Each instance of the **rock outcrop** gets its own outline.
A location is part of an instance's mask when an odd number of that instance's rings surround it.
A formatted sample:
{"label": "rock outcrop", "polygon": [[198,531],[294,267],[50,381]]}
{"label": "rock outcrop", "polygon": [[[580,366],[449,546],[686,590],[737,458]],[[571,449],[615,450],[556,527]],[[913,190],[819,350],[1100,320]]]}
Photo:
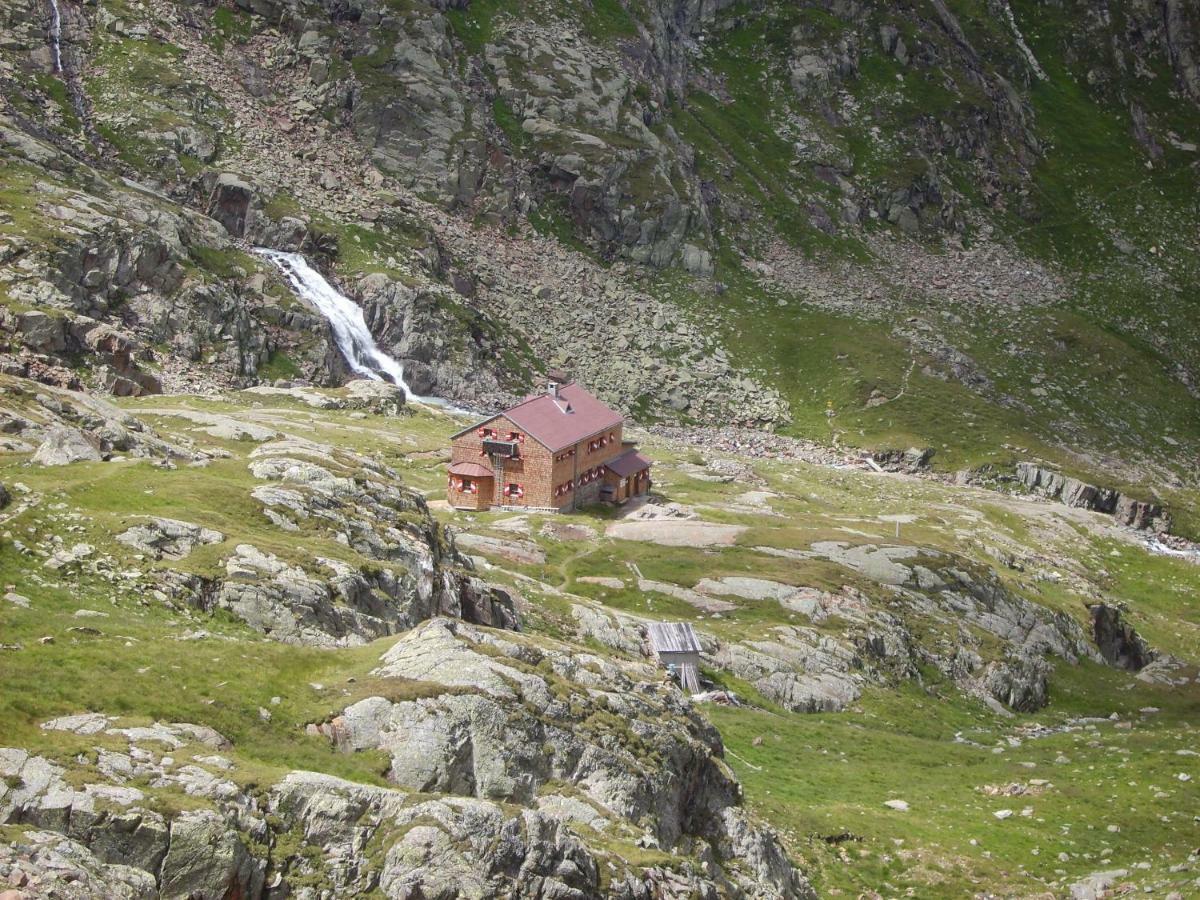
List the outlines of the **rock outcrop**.
{"label": "rock outcrop", "polygon": [[1111,514],[1120,524],[1143,530],[1170,531],[1171,518],[1159,503],[1137,500],[1113,489],[1099,487],[1030,463],[1022,462],[1017,465],[1017,480],[1025,489],[1051,499],[1057,499],[1067,505]]}
{"label": "rock outcrop", "polygon": [[182,559],[187,556],[199,545],[220,543],[225,538],[220,532],[183,521],[149,516],[147,522],[133,527],[116,536],[116,540],[133,548],[149,554],[154,558]]}
{"label": "rock outcrop", "polygon": [[[507,883],[492,854],[471,860],[450,853],[446,838],[467,808],[481,811],[485,837],[504,825],[490,811],[495,803],[537,807],[537,815],[524,814],[526,830],[550,840],[549,859],[570,857],[567,886],[587,897],[598,891],[598,862],[586,845],[564,829],[572,822],[613,835],[642,835],[653,846],[710,862],[709,867],[682,866],[678,891],[706,894],[722,885],[736,895],[804,897],[809,891],[769,834],[755,828],[736,804],[737,790],[721,760],[720,738],[671,688],[656,687],[654,670],[640,664],[618,664],[567,646],[486,631],[451,620],[436,619],[408,633],[383,656],[376,676],[441,685],[442,695],[403,701],[374,696],[348,707],[330,721],[310,727],[346,752],[380,748],[391,755],[389,779],[405,790],[454,795],[429,811],[437,821],[433,829],[399,843],[388,857],[413,868],[410,875],[430,889],[448,876],[428,865],[434,857],[445,858],[473,896]],[[641,897],[643,892],[622,873],[613,879],[612,896]],[[545,851],[534,854],[535,866],[547,857]]]}
{"label": "rock outcrop", "polygon": [[[752,821],[739,804],[739,788],[721,759],[720,739],[675,690],[652,683],[653,670],[638,664],[616,665],[563,645],[523,641],[449,620],[433,620],[410,633],[385,656],[377,674],[394,698],[365,699],[313,732],[330,734],[344,751],[377,746],[391,753],[393,787],[370,786],[315,772],[293,771],[251,792],[237,786],[229,742],[211,729],[187,723],[135,725],[95,712],[43,722],[42,728],[103,742],[91,761],[81,756],[68,767],[22,750],[0,749],[0,822],[28,829],[0,849],[0,873],[10,885],[52,896],[144,898],[163,896],[259,898],[317,887],[337,896],[376,890],[386,897],[616,897],[631,900],[720,896],[798,900],[815,894],[787,859],[774,834]],[[145,785],[161,796],[187,796],[188,804],[159,813]],[[396,700],[412,676],[421,676],[425,700]],[[651,850],[658,862],[633,866],[630,849]]]}
{"label": "rock outcrop", "polygon": [[[519,626],[511,594],[474,576],[447,532],[431,517],[423,496],[403,486],[395,472],[369,458],[325,444],[290,437],[264,442],[250,453],[252,475],[265,482],[251,491],[267,519],[285,533],[311,529],[328,534],[368,564],[355,564],[330,556],[289,560],[247,543],[238,544],[224,560],[224,575],[215,578],[163,568],[157,575],[159,597],[206,611],[225,609],[263,634],[287,643],[335,646],[361,644],[411,627],[434,615],[450,615],[488,626],[514,629]],[[178,559],[198,543],[217,543],[223,538],[215,532],[172,520],[155,520],[124,532],[119,540],[133,547]]]}
{"label": "rock outcrop", "polygon": [[1088,605],[1088,611],[1091,617],[1094,640],[1106,662],[1113,666],[1131,671],[1141,671],[1159,656],[1125,619],[1125,611],[1118,607],[1104,603]]}
{"label": "rock outcrop", "polygon": [[96,442],[77,429],[61,425],[51,428],[43,441],[38,447],[31,459],[34,463],[44,466],[60,466],[82,461],[101,461],[103,456]]}

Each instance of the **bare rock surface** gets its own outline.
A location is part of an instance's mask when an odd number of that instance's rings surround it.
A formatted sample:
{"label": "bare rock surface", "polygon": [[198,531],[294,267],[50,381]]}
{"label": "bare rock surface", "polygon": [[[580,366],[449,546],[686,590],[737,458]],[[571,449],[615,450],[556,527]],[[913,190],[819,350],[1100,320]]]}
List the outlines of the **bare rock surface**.
{"label": "bare rock surface", "polygon": [[93,462],[102,460],[103,456],[97,444],[78,429],[59,425],[51,429],[32,457],[34,463],[44,466],[60,466],[83,461]]}
{"label": "bare rock surface", "polygon": [[705,547],[733,545],[739,536],[747,530],[747,526],[690,520],[654,519],[630,519],[611,523],[606,529],[607,536],[624,540],[648,542],[673,547],[700,546]]}
{"label": "bare rock surface", "polygon": [[[724,770],[716,761],[720,753],[719,737],[671,690],[637,688],[635,679],[652,679],[653,672],[640,663],[619,664],[542,642],[534,644],[450,620],[433,620],[411,631],[383,656],[377,675],[444,684],[447,694],[408,701],[372,698],[358,702],[315,730],[345,749],[380,748],[392,755],[391,780],[412,790],[453,794],[468,800],[442,801],[453,806],[487,801],[527,804],[559,782],[574,785],[592,809],[587,818],[604,820],[606,831],[645,821],[662,846],[702,840],[710,845],[719,859],[741,859],[763,896],[804,896],[807,890],[785,863],[769,835],[754,831],[735,804]],[[647,768],[578,719],[566,697],[589,708],[598,703],[620,718],[632,722],[640,741],[655,748],[665,765]],[[417,843],[406,843],[393,852],[425,861],[448,852],[443,838],[431,831]],[[728,869],[725,874],[747,891],[750,885]],[[566,804],[566,821],[577,817]]]}
{"label": "bare rock surface", "polygon": [[182,559],[187,556],[199,545],[220,543],[225,538],[220,532],[180,520],[155,517],[149,517],[145,524],[135,526],[116,536],[117,540],[135,549],[149,554],[156,558]]}

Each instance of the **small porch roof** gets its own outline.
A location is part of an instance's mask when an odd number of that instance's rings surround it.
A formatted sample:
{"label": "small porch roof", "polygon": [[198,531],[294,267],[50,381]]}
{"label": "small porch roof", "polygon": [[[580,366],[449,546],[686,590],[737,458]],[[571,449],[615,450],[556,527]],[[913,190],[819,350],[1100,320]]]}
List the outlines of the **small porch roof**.
{"label": "small porch roof", "polygon": [[472,462],[459,462],[450,466],[449,470],[450,474],[466,477],[485,478],[489,478],[494,477],[494,472],[489,468],[481,464]]}
{"label": "small porch roof", "polygon": [[625,478],[651,467],[651,461],[635,449],[630,449],[606,464],[608,469],[618,477]]}

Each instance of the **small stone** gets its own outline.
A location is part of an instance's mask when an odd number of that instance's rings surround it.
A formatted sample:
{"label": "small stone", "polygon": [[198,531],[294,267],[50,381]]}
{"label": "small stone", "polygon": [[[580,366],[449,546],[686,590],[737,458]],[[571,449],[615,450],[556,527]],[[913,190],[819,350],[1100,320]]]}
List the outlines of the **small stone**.
{"label": "small stone", "polygon": [[1013,810],[1009,809],[1002,809],[994,812],[993,815],[996,819],[1003,820],[1013,816]]}
{"label": "small stone", "polygon": [[901,811],[906,811],[909,809],[909,805],[906,801],[898,799],[893,799],[884,802],[885,806],[894,810]]}

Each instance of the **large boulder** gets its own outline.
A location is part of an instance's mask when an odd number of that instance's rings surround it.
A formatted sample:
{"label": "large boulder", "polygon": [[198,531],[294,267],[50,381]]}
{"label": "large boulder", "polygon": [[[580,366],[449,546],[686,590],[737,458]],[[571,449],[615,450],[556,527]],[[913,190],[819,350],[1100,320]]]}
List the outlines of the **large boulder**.
{"label": "large boulder", "polygon": [[1122,608],[1103,603],[1098,603],[1087,606],[1091,617],[1094,640],[1106,662],[1113,666],[1131,671],[1140,671],[1156,658],[1157,654],[1125,619]]}
{"label": "large boulder", "polygon": [[1122,493],[1117,500],[1113,514],[1118,523],[1140,530],[1155,528],[1165,521],[1164,511],[1160,504],[1137,500]]}
{"label": "large boulder", "polygon": [[347,398],[351,407],[366,409],[380,415],[397,415],[403,407],[406,401],[405,389],[395,384],[371,379],[357,379],[350,382],[347,387]]}
{"label": "large boulder", "polygon": [[66,349],[66,331],[64,318],[36,310],[27,310],[16,315],[16,325],[21,343],[34,350],[47,353],[59,353]]}
{"label": "large boulder", "polygon": [[250,210],[255,198],[254,189],[237,175],[230,173],[222,173],[217,178],[208,201],[208,215],[222,224],[231,235],[239,237],[244,236]]}
{"label": "large boulder", "polygon": [[219,543],[225,538],[220,532],[183,521],[151,516],[146,523],[132,527],[116,537],[119,542],[157,558],[183,559],[198,545]]}
{"label": "large boulder", "polygon": [[50,429],[45,438],[32,457],[32,462],[44,466],[62,466],[81,461],[99,461],[105,458],[95,440],[78,429],[64,425],[55,425]]}
{"label": "large boulder", "polygon": [[191,900],[222,900],[260,897],[263,888],[266,862],[252,857],[235,830],[218,813],[203,810],[183,813],[171,823],[169,849],[162,863],[161,876],[161,894],[168,897],[185,897]]}

